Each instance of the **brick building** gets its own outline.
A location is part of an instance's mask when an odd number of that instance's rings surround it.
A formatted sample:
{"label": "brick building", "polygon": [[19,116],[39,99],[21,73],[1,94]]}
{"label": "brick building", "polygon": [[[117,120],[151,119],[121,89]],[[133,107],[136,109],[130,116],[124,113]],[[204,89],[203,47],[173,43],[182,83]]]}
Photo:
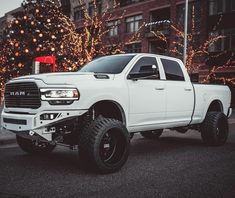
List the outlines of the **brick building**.
{"label": "brick building", "polygon": [[[106,23],[109,30],[105,39],[107,45],[121,41],[128,41],[144,22],[151,25],[145,27],[139,40],[131,43],[126,44],[125,48],[126,52],[146,52],[162,54],[166,54],[163,48],[173,48],[173,41],[175,40],[175,36],[169,27],[169,22],[183,27],[184,21],[184,7],[185,0],[115,0],[118,5],[114,10],[113,8],[114,0],[97,0],[97,6],[100,13],[108,8],[108,11],[111,12],[113,17]],[[235,19],[235,0],[189,0],[189,27],[188,31],[190,31],[192,26],[192,13],[194,13],[195,19],[195,27],[197,31],[196,40],[195,44],[204,43],[210,34],[219,35],[223,35],[226,37],[210,47],[210,54],[215,55],[224,52],[222,57],[220,56],[216,59],[208,60],[207,62],[199,60],[198,64],[202,65],[198,71],[193,76],[194,80],[202,81],[208,74],[208,68],[218,63],[221,65],[235,52]],[[62,9],[65,14],[73,19],[78,29],[82,27],[84,14],[82,10],[83,8],[79,0],[58,0],[57,2],[62,5]],[[1,36],[1,32],[8,21],[12,20],[14,13],[20,11],[21,7],[6,14],[4,17],[0,18],[0,38]],[[151,32],[151,30],[156,30],[160,31],[166,35],[169,45],[167,46],[154,36]],[[224,76],[235,77],[235,66],[218,71],[218,76]],[[86,6],[90,15],[94,14],[94,7],[90,0],[84,0]],[[233,95],[235,100],[235,89],[232,85]]]}
{"label": "brick building", "polygon": [[[164,48],[173,49],[173,42],[176,38],[170,27],[169,22],[178,26],[184,28],[184,18],[185,0],[117,0],[118,6],[114,9],[109,10],[113,16],[111,20],[107,21],[107,25],[109,31],[106,37],[107,45],[113,42],[126,41],[136,32],[143,23],[149,24],[149,26],[145,27],[142,35],[139,41],[132,43],[126,44],[126,52],[146,52],[162,54],[166,54]],[[235,51],[235,19],[235,0],[189,0],[189,24],[188,31],[190,32],[192,28],[192,16],[193,14],[195,19],[196,39],[195,44],[198,46],[207,40],[210,34],[217,35],[222,35],[226,36],[210,47],[209,51],[211,56],[221,55],[217,58],[209,58],[207,61],[200,59],[194,64],[200,64],[200,68],[192,76],[193,80],[198,81],[202,81],[208,74],[209,68],[215,65],[222,65],[231,57],[235,58],[233,54]],[[82,7],[79,3],[79,0],[70,0],[71,4],[71,17],[74,21],[78,29],[83,25],[82,20],[83,18]],[[235,64],[234,67],[228,67],[217,72],[218,77],[219,76],[235,77]],[[154,36],[151,32],[151,30],[159,30],[167,36],[168,46]],[[112,0],[97,0],[97,2],[100,12],[108,7],[112,7]],[[93,6],[90,0],[84,0],[86,6],[90,15],[92,15]],[[231,86],[234,104],[235,106],[235,86]]]}
{"label": "brick building", "polygon": [[[168,21],[183,27],[184,21],[184,13],[185,1],[179,0],[118,0],[119,6],[111,11],[113,16],[112,20],[108,21],[107,25],[110,29],[106,40],[114,42],[118,40],[126,41],[138,30],[142,23],[153,23],[147,27],[144,27],[144,32],[140,40],[137,42],[126,45],[126,52],[146,52],[163,54],[165,53],[162,48],[167,47],[172,48],[172,41],[176,39],[174,33],[170,30]],[[189,32],[191,28],[192,14],[193,11],[195,18],[195,27],[197,30],[197,43],[205,42],[209,34],[216,34],[225,35],[226,37],[219,42],[218,42],[210,48],[210,53],[215,54],[224,51],[228,51],[228,53],[235,50],[235,20],[230,20],[235,18],[235,0],[193,0],[189,2]],[[79,0],[71,0],[71,16],[74,20],[78,28],[82,28],[82,20],[83,18],[82,7],[79,3]],[[169,46],[163,46],[165,45],[151,33],[151,30],[155,30],[159,30],[167,36],[168,40]],[[196,79],[203,80],[208,73],[208,67],[214,62],[203,65],[196,75]],[[98,3],[101,13],[107,6],[112,7],[112,1],[104,0],[99,0]],[[86,0],[85,3],[90,14],[92,14],[92,1]],[[228,72],[235,76],[235,69],[231,68],[229,70],[220,72]],[[120,18],[123,14],[124,13],[124,17]]]}
{"label": "brick building", "polygon": [[4,30],[10,22],[14,19],[14,15],[17,13],[22,11],[22,7],[19,7],[15,9],[6,13],[5,14],[4,16],[0,17],[0,39],[2,39],[2,36],[4,32]]}

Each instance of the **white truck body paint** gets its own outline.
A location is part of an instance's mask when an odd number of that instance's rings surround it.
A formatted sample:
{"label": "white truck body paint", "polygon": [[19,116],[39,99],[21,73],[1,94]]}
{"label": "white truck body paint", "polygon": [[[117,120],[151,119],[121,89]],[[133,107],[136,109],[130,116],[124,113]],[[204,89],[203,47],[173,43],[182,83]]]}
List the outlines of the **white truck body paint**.
{"label": "white truck body paint", "polygon": [[[150,54],[134,54],[134,57],[126,66],[120,74],[107,74],[110,79],[98,79],[94,77],[94,73],[84,72],[56,73],[33,75],[16,78],[8,82],[8,84],[22,82],[35,82],[39,89],[43,88],[47,89],[56,88],[75,88],[79,90],[80,94],[80,99],[75,101],[70,105],[51,105],[46,101],[41,101],[41,105],[38,109],[24,108],[12,108],[4,106],[2,113],[1,120],[2,126],[6,129],[19,133],[22,131],[34,131],[49,141],[52,140],[51,134],[43,134],[42,132],[46,127],[51,125],[56,122],[82,115],[87,112],[92,105],[100,101],[107,100],[115,102],[123,109],[125,116],[125,123],[129,132],[135,132],[165,128],[182,127],[191,124],[199,124],[203,122],[209,106],[215,100],[220,101],[223,109],[223,113],[227,116],[230,109],[231,92],[227,86],[215,85],[192,84],[186,69],[181,61],[175,58]],[[137,61],[143,57],[155,57],[157,62],[160,76],[160,80],[133,80],[126,78]],[[171,81],[167,80],[161,60],[161,58],[176,61],[180,66],[184,75],[185,81]],[[62,114],[54,120],[40,121],[40,115],[47,112]],[[25,125],[4,122],[4,118],[27,120],[27,124]]]}

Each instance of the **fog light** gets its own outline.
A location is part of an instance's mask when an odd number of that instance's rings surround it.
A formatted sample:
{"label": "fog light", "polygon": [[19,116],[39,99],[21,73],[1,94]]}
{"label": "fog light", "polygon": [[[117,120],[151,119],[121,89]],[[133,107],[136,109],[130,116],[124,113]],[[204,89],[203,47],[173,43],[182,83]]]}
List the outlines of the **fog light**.
{"label": "fog light", "polygon": [[48,101],[50,105],[69,105],[73,103],[75,101],[71,100],[51,100],[53,101]]}
{"label": "fog light", "polygon": [[57,117],[58,113],[47,113],[40,115],[40,120],[53,120]]}

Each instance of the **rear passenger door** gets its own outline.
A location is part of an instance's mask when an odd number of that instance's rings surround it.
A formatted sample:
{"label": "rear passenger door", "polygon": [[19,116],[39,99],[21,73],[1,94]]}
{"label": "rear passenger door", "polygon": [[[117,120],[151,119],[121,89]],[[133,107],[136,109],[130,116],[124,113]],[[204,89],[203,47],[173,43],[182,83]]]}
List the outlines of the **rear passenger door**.
{"label": "rear passenger door", "polygon": [[189,124],[192,115],[194,103],[194,93],[192,85],[189,79],[185,79],[185,76],[179,63],[178,61],[161,58],[161,62],[164,69],[165,74],[166,78],[166,120],[168,123],[172,123],[172,127],[176,126],[180,126]]}

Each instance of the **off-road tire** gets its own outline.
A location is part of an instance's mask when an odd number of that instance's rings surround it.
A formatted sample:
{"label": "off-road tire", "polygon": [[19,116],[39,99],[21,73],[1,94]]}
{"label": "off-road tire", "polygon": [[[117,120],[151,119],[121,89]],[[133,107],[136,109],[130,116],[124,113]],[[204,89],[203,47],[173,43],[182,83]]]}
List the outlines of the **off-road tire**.
{"label": "off-road tire", "polygon": [[208,112],[203,123],[202,123],[200,131],[201,131],[201,136],[203,141],[206,145],[213,146],[219,146],[224,145],[228,137],[228,130],[229,132],[228,126],[228,122],[227,118],[223,113],[219,112]]}
{"label": "off-road tire", "polygon": [[129,133],[129,139],[132,140],[134,136],[134,133]]}
{"label": "off-road tire", "polygon": [[16,139],[18,144],[21,149],[27,153],[32,154],[43,154],[52,152],[56,146],[56,145],[49,143],[40,143],[36,144],[36,142],[31,140],[32,139],[25,138],[18,135],[16,135]]}
{"label": "off-road tire", "polygon": [[127,130],[125,126],[119,121],[114,119],[106,118],[100,116],[91,122],[85,127],[81,134],[79,141],[79,154],[80,158],[83,162],[88,163],[97,171],[104,174],[116,172],[116,171],[120,170],[127,160],[128,158],[130,146],[129,135]]}
{"label": "off-road tire", "polygon": [[162,135],[163,131],[163,129],[157,129],[159,130],[145,131],[140,133],[142,136],[148,139],[157,139]]}

